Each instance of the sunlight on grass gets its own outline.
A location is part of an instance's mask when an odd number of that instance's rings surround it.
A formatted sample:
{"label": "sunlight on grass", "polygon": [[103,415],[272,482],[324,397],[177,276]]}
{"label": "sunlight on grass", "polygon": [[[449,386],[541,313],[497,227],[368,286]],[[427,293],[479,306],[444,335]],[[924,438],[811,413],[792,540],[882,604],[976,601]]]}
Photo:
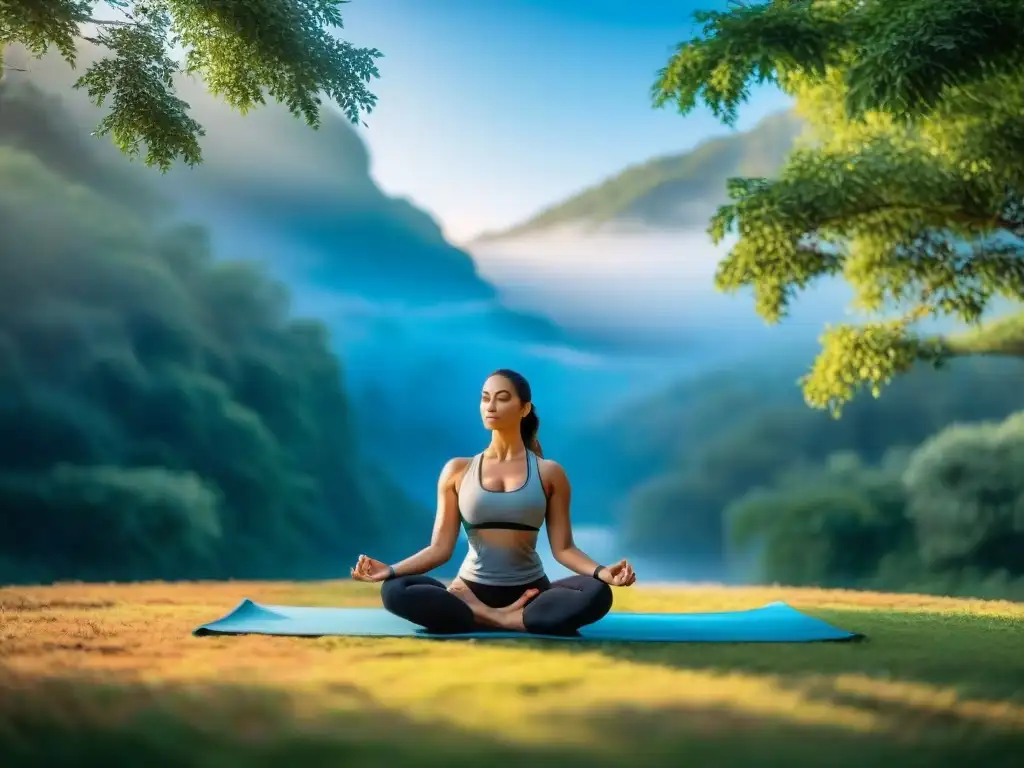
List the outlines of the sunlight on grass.
{"label": "sunlight on grass", "polygon": [[191,637],[192,628],[227,612],[245,596],[266,603],[318,605],[378,605],[375,587],[342,583],[236,583],[81,585],[0,589],[0,669],[0,745],[5,735],[3,719],[15,721],[19,740],[57,766],[52,744],[27,740],[21,731],[105,733],[112,739],[157,739],[138,730],[143,712],[162,734],[197,728],[211,740],[207,750],[244,762],[240,752],[300,739],[404,760],[425,742],[450,761],[512,748],[561,765],[574,754],[598,766],[648,750],[653,756],[691,755],[707,749],[708,759],[727,760],[769,749],[787,764],[813,765],[823,745],[858,738],[859,747],[832,764],[861,764],[867,755],[905,760],[941,747],[943,755],[997,760],[1024,745],[1024,654],[1020,654],[1024,604],[853,592],[764,588],[635,589],[618,591],[617,609],[637,611],[701,611],[749,608],[779,599],[871,638],[864,644],[756,645],[641,644],[555,645],[534,641],[445,641],[357,638]]}

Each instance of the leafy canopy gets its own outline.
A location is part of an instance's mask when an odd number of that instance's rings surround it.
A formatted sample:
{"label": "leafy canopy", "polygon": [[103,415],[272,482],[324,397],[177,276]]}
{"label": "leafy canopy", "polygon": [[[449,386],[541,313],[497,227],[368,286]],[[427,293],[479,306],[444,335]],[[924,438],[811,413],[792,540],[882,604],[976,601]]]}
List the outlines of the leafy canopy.
{"label": "leafy canopy", "polygon": [[1016,575],[1024,574],[1024,476],[1020,473],[1024,462],[1024,413],[1016,413],[999,423],[954,424],[923,444],[913,455],[904,478],[910,497],[907,513],[916,525],[923,560],[934,567],[972,567],[1004,571]]}
{"label": "leafy canopy", "polygon": [[[0,6],[0,54],[7,45],[21,44],[38,58],[54,47],[71,66],[75,66],[79,39],[106,49],[107,55],[86,68],[74,87],[84,89],[98,106],[109,105],[109,111],[97,128],[97,135],[111,137],[117,147],[132,158],[145,153],[145,164],[167,171],[178,158],[191,166],[201,163],[202,126],[189,116],[189,105],[175,95],[174,78],[180,74],[201,76],[210,91],[242,113],[266,103],[267,96],[281,103],[313,128],[319,127],[322,96],[334,100],[353,123],[377,103],[367,84],[379,74],[374,61],[382,55],[375,49],[358,48],[333,36],[332,30],[343,28],[340,6],[349,0],[251,0],[225,3],[214,0],[6,0]],[[100,5],[122,17],[114,21],[96,16]],[[184,53],[178,59],[172,54],[175,47]]]}
{"label": "leafy canopy", "polygon": [[727,293],[751,286],[759,315],[777,323],[800,292],[822,277],[841,276],[855,289],[855,307],[869,316],[867,323],[830,326],[822,336],[822,352],[802,383],[807,403],[839,415],[843,405],[865,386],[877,397],[881,388],[920,359],[939,363],[948,355],[979,351],[1013,353],[1021,346],[958,345],[923,336],[916,330],[923,319],[946,318],[977,324],[995,297],[1024,300],[1024,38],[1024,6],[1017,0],[909,0],[896,4],[882,0],[776,0],[767,4],[735,6],[727,12],[699,12],[704,34],[680,45],[652,88],[655,106],[674,103],[684,115],[703,103],[726,124],[733,124],[754,83],[773,83],[794,97],[809,130],[776,179],[731,179],[730,201],[713,216],[709,231],[716,243],[735,230],[739,239],[717,269],[716,286]]}

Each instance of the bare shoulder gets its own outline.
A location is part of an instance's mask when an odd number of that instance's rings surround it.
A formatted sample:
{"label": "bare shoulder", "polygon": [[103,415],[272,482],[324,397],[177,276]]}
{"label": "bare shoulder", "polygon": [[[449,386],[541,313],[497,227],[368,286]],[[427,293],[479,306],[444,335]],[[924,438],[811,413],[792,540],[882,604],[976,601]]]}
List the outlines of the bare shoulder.
{"label": "bare shoulder", "polygon": [[441,471],[439,479],[439,486],[445,489],[450,489],[457,490],[462,478],[472,459],[469,457],[456,457],[448,460],[445,464]]}
{"label": "bare shoulder", "polygon": [[550,494],[551,492],[568,486],[569,482],[567,474],[562,466],[554,460],[538,458],[538,467],[541,478],[546,490]]}

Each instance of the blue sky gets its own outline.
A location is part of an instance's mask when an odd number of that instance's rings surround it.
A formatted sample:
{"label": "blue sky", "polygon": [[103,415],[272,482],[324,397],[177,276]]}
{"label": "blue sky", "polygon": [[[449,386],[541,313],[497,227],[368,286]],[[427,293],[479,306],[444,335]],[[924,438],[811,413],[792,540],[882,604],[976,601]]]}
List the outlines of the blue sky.
{"label": "blue sky", "polygon": [[[363,133],[372,151],[374,176],[387,192],[407,196],[436,216],[451,238],[462,241],[483,230],[507,226],[628,166],[654,156],[686,150],[710,135],[728,131],[703,110],[683,118],[670,109],[653,110],[648,90],[675,45],[695,32],[690,15],[695,8],[724,7],[721,0],[356,0],[344,7],[345,40],[382,50],[381,79],[373,84],[380,102]],[[762,117],[786,106],[785,96],[766,88],[741,113],[740,130],[749,127]]]}

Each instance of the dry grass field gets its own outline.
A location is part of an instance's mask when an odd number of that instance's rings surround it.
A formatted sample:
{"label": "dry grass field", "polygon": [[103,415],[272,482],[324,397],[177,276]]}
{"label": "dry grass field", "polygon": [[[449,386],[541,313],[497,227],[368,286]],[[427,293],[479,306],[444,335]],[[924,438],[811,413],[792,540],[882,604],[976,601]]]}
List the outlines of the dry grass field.
{"label": "dry grass field", "polygon": [[0,587],[0,765],[12,767],[307,766],[587,766],[859,766],[888,758],[901,766],[1017,766],[1024,751],[1024,604],[834,591],[702,588],[618,590],[616,610],[683,611],[749,608],[779,599],[845,628],[867,634],[868,642],[800,645],[603,645],[508,641],[437,641],[409,639],[191,637],[193,627],[223,615],[246,596],[268,604],[377,605],[377,588],[349,583],[226,583]]}

